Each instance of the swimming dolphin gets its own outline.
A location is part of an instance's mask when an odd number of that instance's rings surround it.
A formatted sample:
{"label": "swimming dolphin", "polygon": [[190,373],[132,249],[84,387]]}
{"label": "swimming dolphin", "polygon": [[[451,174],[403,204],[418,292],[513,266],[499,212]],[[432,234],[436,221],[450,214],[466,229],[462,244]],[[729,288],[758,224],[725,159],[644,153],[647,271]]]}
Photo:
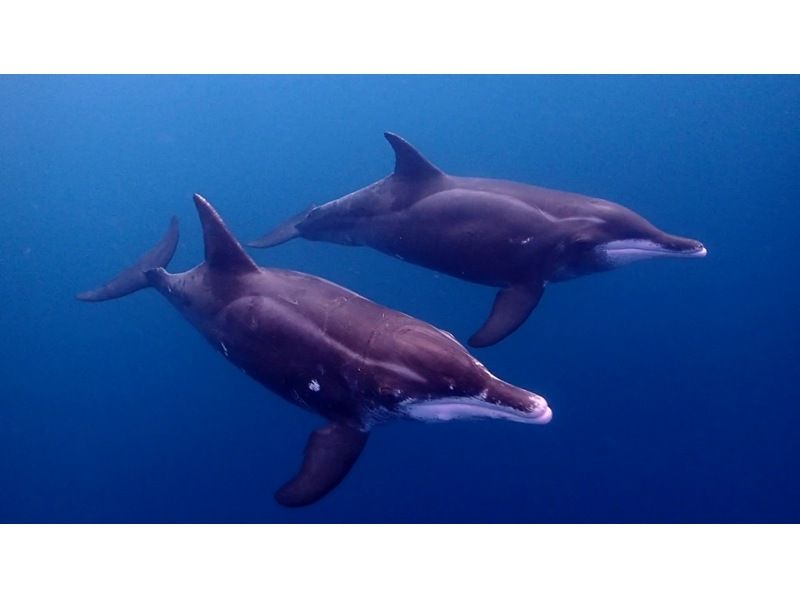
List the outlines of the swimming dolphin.
{"label": "swimming dolphin", "polygon": [[438,421],[465,418],[493,418],[525,423],[547,424],[553,415],[544,398],[496,378],[449,334],[426,323],[370,301],[338,285],[307,274],[277,269],[259,268],[243,250],[211,205],[200,195],[193,196],[202,225],[205,245],[205,262],[186,272],[174,275],[164,271],[178,246],[178,225],[174,218],[160,244],[104,286],[78,295],[83,301],[100,301],[120,297],[147,287],[154,287],[188,319],[225,358],[287,401],[321,415],[330,421],[310,435],[300,473],[276,492],[276,501],[285,506],[303,506],[322,498],[344,478],[364,448],[369,431],[375,424],[395,419]]}
{"label": "swimming dolphin", "polygon": [[699,241],[666,234],[629,209],[606,200],[504,180],[459,177],[446,174],[400,137],[388,132],[384,135],[395,151],[395,172],[364,188],[320,206],[309,208],[249,245],[255,247],[271,247],[295,237],[352,245],[367,245],[387,254],[469,281],[500,287],[490,316],[482,328],[469,339],[469,345],[480,347],[495,344],[521,326],[539,302],[546,284],[606,270],[640,260],[662,257],[704,257],[707,251]]}

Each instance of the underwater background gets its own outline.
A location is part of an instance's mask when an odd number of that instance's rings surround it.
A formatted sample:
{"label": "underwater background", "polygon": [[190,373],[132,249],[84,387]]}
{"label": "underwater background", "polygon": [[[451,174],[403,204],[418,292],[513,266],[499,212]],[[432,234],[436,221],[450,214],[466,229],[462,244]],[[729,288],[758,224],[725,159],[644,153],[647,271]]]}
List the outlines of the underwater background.
{"label": "underwater background", "polygon": [[[798,399],[800,166],[800,77],[754,76],[0,76],[0,313],[0,522],[800,522],[800,403]],[[104,282],[156,243],[174,213],[181,221],[181,242],[169,270],[181,272],[202,260],[202,238],[191,197],[196,192],[208,197],[241,241],[252,240],[302,209],[347,194],[391,172],[395,158],[382,133],[399,133],[442,169],[451,174],[502,178],[602,197],[628,206],[670,233],[700,239],[710,251],[704,260],[658,260],[550,286],[537,310],[517,332],[494,347],[470,351],[499,377],[546,396],[555,416],[546,427],[487,420],[432,424],[397,422],[376,428],[354,469],[334,492],[311,507],[287,510],[274,502],[272,493],[298,470],[308,434],[323,421],[272,394],[229,364],[154,290],[99,304],[79,303],[73,295]],[[272,249],[250,251],[258,264],[314,273],[453,333],[463,343],[487,317],[496,291],[383,256],[374,250],[297,240]]]}

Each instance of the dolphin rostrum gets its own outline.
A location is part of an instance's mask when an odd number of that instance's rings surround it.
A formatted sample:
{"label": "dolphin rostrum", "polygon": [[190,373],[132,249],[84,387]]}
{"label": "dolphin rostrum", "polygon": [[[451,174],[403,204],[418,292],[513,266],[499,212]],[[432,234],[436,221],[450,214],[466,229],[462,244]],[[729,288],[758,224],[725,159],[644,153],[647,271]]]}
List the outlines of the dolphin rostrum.
{"label": "dolphin rostrum", "polygon": [[395,419],[438,421],[465,418],[493,418],[525,423],[545,424],[553,417],[545,398],[497,379],[450,335],[426,323],[373,302],[331,282],[303,273],[258,267],[245,252],[210,204],[199,195],[193,196],[203,228],[206,261],[185,273],[171,274],[165,271],[178,243],[178,224],[174,217],[166,234],[156,247],[106,285],[77,296],[84,301],[100,301],[119,297],[150,286],[161,292],[227,359],[265,386],[292,403],[324,416],[330,423],[311,433],[300,472],[276,492],[276,501],[287,506],[303,506],[319,500],[341,482],[361,453],[373,425]]}
{"label": "dolphin rostrum", "polygon": [[353,193],[296,215],[278,228],[249,245],[267,248],[297,237],[349,245],[367,245],[389,255],[463,279],[500,288],[488,320],[468,341],[478,348],[496,343],[520,327],[540,301],[546,284],[606,270],[640,260],[661,257],[704,257],[707,251],[699,241],[667,234],[625,207],[606,200],[504,180],[460,177],[445,174],[397,134],[384,133],[395,152],[395,171],[390,175]]}

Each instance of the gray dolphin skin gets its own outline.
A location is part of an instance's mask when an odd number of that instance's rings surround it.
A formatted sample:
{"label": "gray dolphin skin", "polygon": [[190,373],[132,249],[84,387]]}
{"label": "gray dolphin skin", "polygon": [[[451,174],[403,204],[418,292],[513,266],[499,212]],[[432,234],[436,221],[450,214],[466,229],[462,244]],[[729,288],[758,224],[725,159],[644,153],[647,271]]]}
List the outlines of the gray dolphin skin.
{"label": "gray dolphin skin", "polygon": [[471,346],[482,347],[497,343],[519,327],[539,303],[546,284],[615,268],[639,260],[665,257],[704,258],[707,249],[698,241],[665,233],[629,209],[606,200],[504,180],[458,177],[444,173],[398,135],[384,133],[396,154],[394,173],[358,191],[297,215],[272,232],[248,245],[267,248],[297,237],[349,245],[365,245],[401,259],[473,282],[500,287],[488,320],[469,340]]}
{"label": "gray dolphin skin", "polygon": [[137,262],[101,288],[77,295],[83,301],[100,301],[117,298],[147,287],[156,288],[229,361],[288,402],[322,415],[329,423],[311,433],[299,473],[276,492],[276,500],[284,506],[303,506],[319,500],[340,483],[360,455],[373,425],[399,418],[432,422],[466,418],[489,418],[544,425],[553,415],[543,397],[497,379],[450,335],[426,323],[370,301],[338,285],[310,275],[286,270],[259,268],[243,250],[211,205],[197,194],[194,199],[203,229],[206,259],[195,268],[176,275],[165,271],[178,243],[178,225],[174,217],[164,238]]}

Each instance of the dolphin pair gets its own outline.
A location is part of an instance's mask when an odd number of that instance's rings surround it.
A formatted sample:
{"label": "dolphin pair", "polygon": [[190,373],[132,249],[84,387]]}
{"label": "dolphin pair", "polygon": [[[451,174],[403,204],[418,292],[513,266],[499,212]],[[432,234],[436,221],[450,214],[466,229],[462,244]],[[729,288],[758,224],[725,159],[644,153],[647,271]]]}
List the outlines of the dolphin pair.
{"label": "dolphin pair", "polygon": [[558,282],[642,260],[663,257],[704,258],[707,249],[698,241],[667,234],[629,209],[606,200],[503,180],[459,177],[446,174],[399,136],[388,132],[384,134],[396,154],[394,173],[360,190],[295,216],[272,232],[249,244],[254,247],[271,247],[295,237],[352,245],[366,245],[385,253],[468,281],[500,287],[488,320],[468,341],[474,347],[493,345],[515,331],[538,305],[547,282]]}
{"label": "dolphin pair", "polygon": [[[182,275],[165,272],[179,241],[175,218],[159,244],[103,287],[77,296],[86,302],[113,299],[151,286],[164,295],[227,359],[284,399],[324,416],[330,423],[311,433],[300,472],[276,492],[276,501],[287,506],[304,506],[320,499],[340,483],[357,459],[374,424],[396,419],[440,421],[462,418],[491,418],[544,425],[553,417],[545,398],[497,379],[450,335],[424,322],[375,303],[323,279],[297,272],[257,267],[206,200],[196,194],[195,201],[204,233],[205,261]],[[518,328],[538,303],[547,284],[649,258],[669,256],[702,257],[707,252],[700,242],[664,233],[628,209],[608,201],[506,181],[449,176],[437,168],[400,137],[386,133],[397,157],[393,174],[347,196],[301,213],[253,244],[265,248],[296,237],[367,246],[470,281],[501,287],[489,319],[469,341],[474,346],[492,345]]]}
{"label": "dolphin pair", "polygon": [[266,387],[292,403],[324,416],[329,423],[311,433],[300,472],[276,492],[276,501],[285,506],[305,506],[321,498],[341,482],[360,455],[373,425],[395,419],[438,421],[465,418],[491,418],[543,425],[553,417],[545,398],[496,378],[449,334],[419,320],[377,304],[338,285],[310,275],[278,269],[259,268],[244,251],[212,206],[197,194],[194,198],[204,234],[205,260],[195,268],[177,275],[165,272],[178,244],[178,224],[174,217],[164,238],[138,261],[102,287],[77,295],[83,301],[100,301],[117,298],[153,286],[189,320],[224,357]]}

